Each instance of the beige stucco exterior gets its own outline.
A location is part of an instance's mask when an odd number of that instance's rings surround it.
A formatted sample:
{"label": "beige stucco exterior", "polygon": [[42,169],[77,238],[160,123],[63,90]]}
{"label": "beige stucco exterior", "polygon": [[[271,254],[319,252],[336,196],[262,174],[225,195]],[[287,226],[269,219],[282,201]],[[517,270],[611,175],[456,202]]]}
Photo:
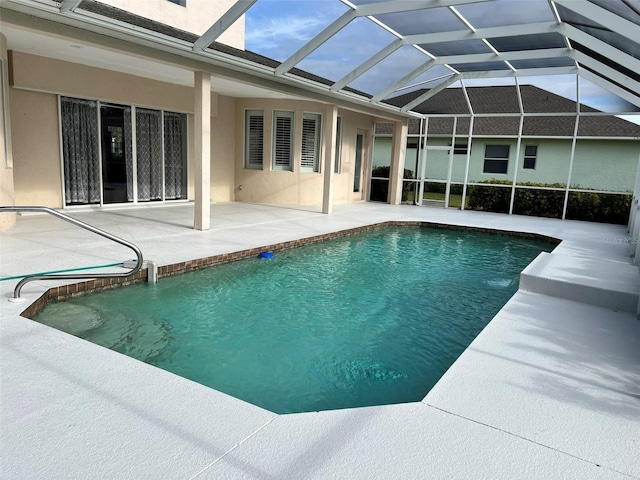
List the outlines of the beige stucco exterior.
{"label": "beige stucco exterior", "polygon": [[[332,105],[320,103],[290,100],[250,99],[237,99],[236,104],[236,132],[242,132],[236,137],[235,160],[235,200],[241,201],[295,205],[311,205],[318,206],[322,204],[324,180],[322,172],[322,160],[331,147],[329,137],[324,134],[321,140],[321,167],[319,172],[311,172],[301,171],[300,164],[301,151],[302,119],[305,113],[321,114],[323,124],[331,118]],[[342,117],[341,167],[340,172],[333,175],[333,204],[349,203],[360,200],[362,195],[354,195],[353,190],[356,134],[358,130],[370,131],[375,121],[374,117],[338,109],[338,116]],[[289,111],[294,113],[294,135],[293,166],[292,171],[272,170],[272,157],[273,118],[275,111]],[[262,170],[248,169],[244,167],[245,138],[244,133],[245,114],[246,110],[261,110],[264,114],[264,153]]]}
{"label": "beige stucco exterior", "polygon": [[[8,80],[4,108],[14,116],[7,115],[7,142],[9,155],[1,171],[2,204],[76,209],[87,200],[73,200],[74,205],[67,205],[61,143],[60,97],[69,97],[98,102],[98,121],[103,122],[104,105],[162,110],[187,114],[187,198],[197,204],[203,219],[208,216],[203,209],[208,200],[220,202],[240,201],[313,206],[329,214],[334,205],[367,200],[372,157],[371,142],[376,121],[396,121],[403,117],[392,112],[383,112],[368,105],[294,85],[284,85],[270,78],[176,54],[154,46],[127,40],[126,35],[113,37],[63,24],[53,24],[48,20],[3,9],[3,25],[72,42],[62,48],[78,48],[78,56],[36,55],[20,48],[20,43],[2,42],[2,57]],[[187,9],[166,0],[135,1],[109,0],[108,5],[201,35],[236,2],[230,1],[187,0]],[[274,110],[292,111],[295,116],[292,171],[274,171],[271,166],[271,128]],[[264,166],[259,172],[244,167],[245,109],[260,109],[265,111]],[[303,117],[305,113],[319,114],[322,121],[318,172],[302,171],[300,167]],[[112,194],[123,182],[103,177],[109,170],[110,160],[103,160],[100,183],[103,204],[136,205],[136,189],[125,191],[129,196],[116,196]],[[95,48],[118,54],[122,65],[135,65],[140,59],[146,69],[106,68],[89,60],[87,54]],[[229,45],[239,48],[244,46],[244,20],[242,16],[225,34]],[[354,192],[356,135],[363,135],[360,191]],[[334,171],[336,121],[339,116],[341,124],[339,169]],[[196,88],[199,76],[210,78],[210,95]],[[135,174],[138,163],[134,152],[132,170]],[[195,162],[207,152],[208,160]],[[124,167],[121,159],[113,171]],[[0,220],[13,219],[13,215],[4,215]],[[94,195],[90,201],[92,206],[98,205]],[[186,18],[195,10],[197,18]],[[153,76],[156,64],[160,75]],[[198,113],[208,111],[207,119]]]}
{"label": "beige stucco exterior", "polygon": [[[368,199],[368,180],[370,176],[373,132],[376,119],[369,116],[347,111],[338,113],[343,117],[343,124],[341,151],[341,163],[340,174],[334,176],[334,204],[342,204],[356,202]],[[362,183],[363,187],[360,192],[353,192],[355,169],[356,147],[356,138],[359,133],[364,135],[362,168],[363,172]]]}
{"label": "beige stucco exterior", "polygon": [[233,201],[235,197],[235,174],[234,170],[236,139],[235,121],[236,111],[236,99],[216,94],[216,111],[212,110],[211,127],[211,175],[210,184],[211,200],[223,202]]}
{"label": "beige stucco exterior", "polygon": [[14,163],[15,201],[17,205],[34,205],[54,207],[62,207],[62,182],[58,120],[58,101],[56,95],[45,93],[13,89],[11,93],[11,101]]}
{"label": "beige stucco exterior", "polygon": [[[58,95],[84,98],[106,102],[162,109],[189,114],[188,126],[189,132],[193,132],[193,89],[97,68],[16,52],[10,52],[12,70],[11,74],[10,109],[14,113],[11,119],[14,165],[13,179],[16,186],[15,205],[38,205],[56,208],[63,207],[62,166],[60,147],[60,135]],[[188,198],[193,199],[193,169],[190,161],[188,168]],[[212,93],[211,110],[213,116],[218,115],[218,95]],[[193,135],[189,135],[188,151],[193,152]]]}
{"label": "beige stucco exterior", "polygon": [[[206,31],[234,4],[236,0],[187,0],[187,8],[181,6],[166,0],[101,0],[104,3],[182,30],[200,35]],[[244,49],[245,26],[244,15],[216,40],[239,49]]]}
{"label": "beige stucco exterior", "polygon": [[[211,200],[223,202],[232,201],[321,206],[326,195],[323,171],[326,153],[331,151],[331,136],[326,133],[335,105],[327,103],[299,100],[235,98],[215,93],[215,77],[212,76],[210,110],[210,171],[209,188]],[[10,52],[11,66],[10,109],[14,114],[11,120],[13,142],[14,170],[7,178],[15,182],[15,205],[41,205],[56,208],[64,208],[63,179],[60,140],[59,96],[77,97],[109,103],[188,113],[188,199],[194,200],[195,148],[194,89],[108,70],[17,52]],[[340,171],[332,175],[332,204],[343,204],[366,199],[371,161],[370,141],[376,117],[338,108],[342,123]],[[294,111],[294,171],[274,171],[271,166],[273,110]],[[246,109],[263,110],[265,121],[263,170],[258,171],[244,168],[244,121]],[[303,172],[300,168],[302,120],[304,113],[321,114],[323,131],[319,172]],[[358,193],[353,193],[356,139],[358,132],[365,136],[363,156],[363,190]]]}
{"label": "beige stucco exterior", "polygon": [[194,104],[192,88],[167,83],[109,70],[18,52],[11,52],[11,86],[15,89],[23,89],[112,102],[116,102],[188,113],[193,113]]}

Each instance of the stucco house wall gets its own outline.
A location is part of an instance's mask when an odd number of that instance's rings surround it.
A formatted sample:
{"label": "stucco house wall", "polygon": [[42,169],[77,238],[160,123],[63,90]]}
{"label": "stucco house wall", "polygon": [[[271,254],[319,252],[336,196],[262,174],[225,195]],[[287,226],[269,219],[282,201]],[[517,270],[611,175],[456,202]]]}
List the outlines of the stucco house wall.
{"label": "stucco house wall", "polygon": [[[185,0],[186,6],[182,6],[166,0],[101,0],[103,3],[170,26],[192,33],[201,35],[234,4],[236,0]],[[245,21],[243,15],[219,37],[218,41],[237,48],[244,49],[245,43]]]}
{"label": "stucco house wall", "polygon": [[576,146],[576,152],[572,175],[572,185],[584,188],[624,192],[633,192],[635,183],[637,165],[640,158],[640,142],[596,140],[578,139]]}
{"label": "stucco house wall", "polygon": [[[184,113],[188,114],[189,153],[193,151],[193,89],[102,69],[12,51],[12,86],[10,90],[11,127],[13,143],[15,196],[17,205],[42,205],[57,208],[63,207],[62,182],[62,165],[60,147],[60,131],[58,95],[83,98],[119,104],[149,107]],[[212,93],[211,110],[212,114],[211,157],[211,198],[216,201],[232,201],[234,197],[234,153],[236,133],[234,127],[235,99]],[[193,172],[191,155],[188,155],[188,198],[193,200]]]}
{"label": "stucco house wall", "polygon": [[[235,200],[235,176],[234,167],[236,140],[237,133],[235,129],[236,99],[220,95],[212,95],[217,98],[216,109],[212,109],[211,128],[211,199],[215,201],[227,202]],[[189,125],[189,132],[193,132],[193,126]],[[190,141],[193,142],[193,134],[190,133]],[[191,114],[189,120],[194,120]],[[190,199],[193,199],[190,192]]]}
{"label": "stucco house wall", "polygon": [[[375,119],[370,116],[351,111],[339,109],[338,115],[342,117],[341,165],[340,172],[333,175],[334,189],[334,194],[333,198],[334,204],[344,204],[367,199],[368,183],[370,179],[373,130]],[[356,138],[359,132],[364,135],[363,163],[362,167],[363,173],[362,181],[363,191],[355,193],[353,192],[355,168],[356,148]]]}
{"label": "stucco house wall", "polygon": [[62,207],[62,182],[59,135],[58,104],[57,95],[48,93],[12,89],[10,99],[13,144],[15,200],[17,205],[39,205],[53,207]]}
{"label": "stucco house wall", "polygon": [[[318,172],[302,171],[300,163],[301,155],[302,127],[303,114],[310,113],[321,114],[322,130],[330,117],[332,106],[316,102],[295,100],[249,99],[236,99],[236,132],[243,132],[236,137],[235,146],[235,200],[240,201],[294,205],[321,205],[323,196],[324,176],[324,161],[331,147],[329,138],[321,135],[320,168]],[[353,194],[355,147],[357,131],[362,130],[370,131],[375,121],[370,116],[339,110],[338,114],[342,119],[341,163],[340,172],[333,175],[333,204],[348,203],[358,199]],[[273,170],[272,164],[273,119],[275,110],[294,112],[293,171]],[[245,168],[245,114],[246,110],[262,110],[264,117],[264,133],[263,164],[261,170]]]}
{"label": "stucco house wall", "polygon": [[[177,85],[84,65],[18,52],[11,52],[10,110],[15,113],[11,119],[14,163],[15,203],[22,205],[41,205],[57,208],[63,207],[63,173],[60,142],[59,95],[125,105],[161,109],[188,114],[188,199],[194,198],[194,177],[192,155],[194,144],[193,89]],[[300,168],[302,120],[304,112],[321,114],[323,124],[330,119],[332,106],[324,103],[298,100],[233,98],[211,92],[211,200],[216,201],[245,201],[281,204],[318,205],[322,203],[324,179],[324,160],[330,149],[329,138],[322,138],[320,172],[303,172]],[[342,119],[342,134],[340,172],[333,174],[333,203],[338,204],[361,200],[362,194],[353,193],[356,135],[358,131],[372,132],[374,117],[339,108],[338,114]],[[294,111],[294,171],[273,171],[271,167],[271,132],[274,110]],[[265,115],[264,158],[263,171],[244,169],[244,113],[246,109],[262,109]],[[364,186],[369,169],[367,150],[364,157]]]}
{"label": "stucco house wall", "polygon": [[[517,181],[522,182],[545,183],[559,183],[566,184],[568,177],[571,152],[571,140],[535,139],[523,139],[520,155],[518,163],[519,168]],[[537,145],[538,149],[538,153],[535,169],[523,169],[525,145]],[[577,150],[574,160],[574,165],[578,160]],[[575,177],[575,167],[572,176]]]}

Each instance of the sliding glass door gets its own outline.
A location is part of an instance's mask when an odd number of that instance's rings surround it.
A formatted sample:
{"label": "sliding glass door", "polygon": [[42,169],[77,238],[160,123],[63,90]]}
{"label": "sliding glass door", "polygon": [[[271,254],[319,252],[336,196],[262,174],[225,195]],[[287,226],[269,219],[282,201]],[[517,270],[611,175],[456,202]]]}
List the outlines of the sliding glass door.
{"label": "sliding glass door", "polygon": [[106,105],[101,105],[100,112],[101,128],[102,178],[103,204],[132,202],[134,197],[132,180],[133,176],[133,161],[131,131],[131,107],[126,107]]}
{"label": "sliding glass door", "polygon": [[107,104],[89,100],[61,97],[60,103],[65,204],[70,205],[135,203],[187,199],[187,116],[183,114],[121,105]]}

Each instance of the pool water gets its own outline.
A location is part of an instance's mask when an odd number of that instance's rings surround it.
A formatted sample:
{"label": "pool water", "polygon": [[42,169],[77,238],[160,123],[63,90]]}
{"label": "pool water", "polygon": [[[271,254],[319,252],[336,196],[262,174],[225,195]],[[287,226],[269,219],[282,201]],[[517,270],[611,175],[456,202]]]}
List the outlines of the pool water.
{"label": "pool water", "polygon": [[88,296],[48,306],[35,319],[40,322],[169,371],[277,413],[289,413],[416,401],[420,401],[517,289],[520,271],[543,250],[549,251],[552,246],[537,241],[466,232],[414,227],[384,229],[275,253],[272,259],[249,259],[161,280],[156,284],[143,284]]}

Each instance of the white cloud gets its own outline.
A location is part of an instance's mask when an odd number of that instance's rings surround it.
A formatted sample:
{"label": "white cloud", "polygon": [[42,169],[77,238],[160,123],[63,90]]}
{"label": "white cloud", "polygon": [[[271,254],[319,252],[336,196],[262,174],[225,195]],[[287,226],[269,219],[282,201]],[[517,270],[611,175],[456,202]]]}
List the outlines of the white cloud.
{"label": "white cloud", "polygon": [[324,26],[324,22],[317,18],[309,17],[284,17],[282,18],[270,18],[267,22],[247,31],[245,40],[247,45],[256,44],[263,48],[269,45],[276,47],[284,45],[292,39],[301,43],[309,40],[315,32]]}
{"label": "white cloud", "polygon": [[284,0],[267,0],[259,2],[249,9],[245,17],[246,24],[245,39],[246,48],[271,58],[282,61],[288,57],[337,18],[347,7],[339,2],[316,2]]}

